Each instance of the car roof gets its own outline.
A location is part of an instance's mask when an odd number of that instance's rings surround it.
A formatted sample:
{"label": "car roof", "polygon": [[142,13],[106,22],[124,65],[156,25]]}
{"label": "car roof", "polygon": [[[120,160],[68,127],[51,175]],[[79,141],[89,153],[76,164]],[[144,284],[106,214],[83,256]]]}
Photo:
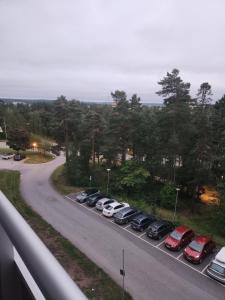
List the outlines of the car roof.
{"label": "car roof", "polygon": [[194,241],[198,242],[197,243],[205,245],[207,243],[212,240],[210,237],[204,236],[196,236],[194,239]]}
{"label": "car roof", "polygon": [[175,228],[176,231],[182,234],[183,234],[191,230],[192,230],[192,229],[186,226],[179,226]]}
{"label": "car roof", "polygon": [[114,200],[106,197],[103,198],[102,198],[98,201],[102,203],[103,203],[110,200]]}
{"label": "car roof", "polygon": [[222,247],[220,251],[219,251],[215,257],[216,260],[224,264],[225,264],[225,247]]}
{"label": "car roof", "polygon": [[118,202],[112,202],[114,203],[110,203],[109,205],[114,208],[116,206],[122,204]]}
{"label": "car roof", "polygon": [[158,220],[154,222],[149,226],[159,228],[161,226],[165,224],[170,224],[170,222],[165,220]]}
{"label": "car roof", "polygon": [[151,216],[144,214],[139,214],[141,215],[137,215],[134,219],[136,220],[140,220],[140,221]]}
{"label": "car roof", "polygon": [[119,213],[124,214],[130,211],[133,211],[135,209],[130,207],[126,207],[122,209]]}

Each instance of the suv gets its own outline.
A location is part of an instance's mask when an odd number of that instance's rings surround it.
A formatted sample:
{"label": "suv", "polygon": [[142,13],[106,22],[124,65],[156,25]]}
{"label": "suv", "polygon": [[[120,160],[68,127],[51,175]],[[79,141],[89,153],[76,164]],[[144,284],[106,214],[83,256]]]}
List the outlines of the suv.
{"label": "suv", "polygon": [[165,240],[165,245],[167,249],[178,251],[183,247],[190,243],[194,237],[194,233],[193,230],[185,226],[178,226]]}
{"label": "suv", "polygon": [[215,257],[211,262],[207,269],[207,274],[211,277],[219,281],[224,284],[225,284],[225,247],[222,247]]}
{"label": "suv", "polygon": [[84,191],[80,192],[76,194],[75,198],[79,203],[83,203],[87,201],[85,200],[87,200],[89,196],[99,193],[99,190],[95,188],[91,188],[89,189],[88,189]]}
{"label": "suv", "polygon": [[150,215],[140,214],[133,219],[131,223],[131,228],[137,231],[144,231],[149,225],[155,221],[156,221],[156,217],[152,215]]}
{"label": "suv", "polygon": [[123,209],[114,215],[114,219],[115,223],[120,224],[125,224],[132,220],[133,218],[139,214],[141,214],[141,212],[134,208],[128,207]]}
{"label": "suv", "polygon": [[175,227],[174,224],[168,221],[164,220],[160,220],[153,222],[148,228],[146,233],[149,238],[156,239],[160,239],[164,236],[170,232],[174,230]]}

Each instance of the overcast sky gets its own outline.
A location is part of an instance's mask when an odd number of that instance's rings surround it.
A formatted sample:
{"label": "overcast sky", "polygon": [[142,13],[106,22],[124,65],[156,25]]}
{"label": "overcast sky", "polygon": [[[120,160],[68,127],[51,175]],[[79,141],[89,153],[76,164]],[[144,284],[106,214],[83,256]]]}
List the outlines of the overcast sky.
{"label": "overcast sky", "polygon": [[160,87],[156,84],[166,73],[174,68],[178,68],[184,81],[190,82],[192,95],[195,95],[200,83],[207,81],[212,85],[215,101],[225,93],[225,41],[224,37],[225,23],[225,0],[138,0],[13,0],[0,0],[0,97],[25,98],[37,98],[54,99],[63,93],[69,99],[73,98],[81,100],[110,100],[110,92],[119,89],[125,90],[129,96],[134,93],[138,93],[144,101],[158,102],[162,101],[155,93]]}

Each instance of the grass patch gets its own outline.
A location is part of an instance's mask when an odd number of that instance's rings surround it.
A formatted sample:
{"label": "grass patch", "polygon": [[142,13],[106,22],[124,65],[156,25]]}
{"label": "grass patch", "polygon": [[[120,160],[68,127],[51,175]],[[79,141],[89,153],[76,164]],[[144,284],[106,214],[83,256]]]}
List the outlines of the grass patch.
{"label": "grass patch", "polygon": [[56,190],[60,193],[64,195],[67,195],[71,193],[78,192],[84,189],[76,187],[75,187],[71,185],[67,182],[66,177],[64,165],[62,165],[55,169],[51,176],[51,180]]}
{"label": "grass patch", "polygon": [[[73,280],[77,283],[89,299],[98,300],[118,300],[122,298],[122,290],[106,273],[92,262],[69,241],[62,236],[50,225],[46,222],[24,202],[19,191],[20,177],[20,173],[17,171],[4,171],[0,171],[0,188],[7,197],[26,220],[66,270],[70,275]],[[133,299],[126,293],[125,299],[128,300]]]}
{"label": "grass patch", "polygon": [[48,153],[35,152],[27,151],[26,153],[26,157],[27,157],[24,162],[24,163],[31,164],[36,164],[45,163],[50,161],[54,159],[54,156]]}
{"label": "grass patch", "polygon": [[17,152],[10,148],[0,148],[0,155],[3,154],[9,153],[13,154]]}

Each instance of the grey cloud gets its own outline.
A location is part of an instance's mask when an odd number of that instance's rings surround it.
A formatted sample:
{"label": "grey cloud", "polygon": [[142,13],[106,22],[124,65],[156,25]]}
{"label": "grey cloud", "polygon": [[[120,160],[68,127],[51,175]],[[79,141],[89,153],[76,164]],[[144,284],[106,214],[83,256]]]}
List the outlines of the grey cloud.
{"label": "grey cloud", "polygon": [[0,5],[0,96],[4,97],[49,98],[54,98],[63,93],[69,98],[77,98],[83,100],[109,100],[111,91],[118,88],[126,90],[128,94],[139,93],[144,101],[161,101],[155,94],[158,89],[157,83],[166,73],[175,67],[180,69],[182,78],[192,83],[192,92],[194,95],[201,82],[208,81],[212,85],[214,92],[214,98],[218,99],[225,91],[224,87],[225,77],[225,44],[223,39],[225,2],[218,0],[213,1],[205,0],[194,1],[164,0],[159,1],[147,0],[138,1],[134,0],[83,0],[76,1],[70,0],[41,0],[37,1],[31,0],[1,0]]}

